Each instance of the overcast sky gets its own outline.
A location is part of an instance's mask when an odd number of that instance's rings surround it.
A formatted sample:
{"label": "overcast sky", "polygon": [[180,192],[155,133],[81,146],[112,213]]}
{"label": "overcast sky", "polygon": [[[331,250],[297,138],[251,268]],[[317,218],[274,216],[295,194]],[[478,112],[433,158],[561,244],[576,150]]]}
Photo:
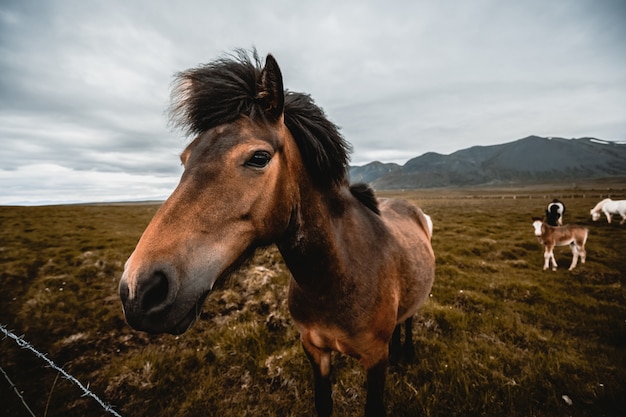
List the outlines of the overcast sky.
{"label": "overcast sky", "polygon": [[374,160],[403,163],[430,150],[446,154],[475,145],[489,145],[512,141],[530,135],[570,137],[590,136],[613,141],[626,141],[626,0],[450,1],[274,1],[46,0],[0,0],[0,204],[34,204],[38,203],[164,199],[176,187],[181,171],[178,156],[190,138],[168,127],[167,111],[173,73],[210,61],[240,47],[256,47],[261,56],[272,52],[281,67],[286,88],[310,94],[353,145],[352,165],[361,165]]}

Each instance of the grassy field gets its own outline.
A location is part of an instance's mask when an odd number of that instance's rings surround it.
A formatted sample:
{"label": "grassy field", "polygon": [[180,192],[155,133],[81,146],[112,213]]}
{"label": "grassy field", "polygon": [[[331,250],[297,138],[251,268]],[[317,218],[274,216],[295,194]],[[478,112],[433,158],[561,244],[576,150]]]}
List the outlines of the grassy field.
{"label": "grassy field", "polygon": [[[435,228],[433,244],[437,258],[437,274],[431,297],[414,322],[416,362],[390,369],[386,393],[389,416],[625,416],[626,400],[626,225],[590,222],[589,211],[607,190],[565,191],[559,189],[525,190],[427,191],[384,193],[411,199],[433,217]],[[125,261],[158,206],[156,204],[28,207],[0,207],[0,323],[22,336],[125,416],[314,416],[311,370],[286,309],[286,285],[290,276],[275,248],[260,249],[253,260],[208,298],[199,322],[182,336],[153,336],[133,331],[124,322],[116,287]],[[0,340],[0,364],[37,416],[110,416],[92,398],[84,397],[76,387],[9,339]],[[559,197],[567,205],[566,222],[588,225],[587,262],[569,273],[571,254],[567,247],[555,250],[559,271],[542,271],[543,251],[533,234],[530,217],[541,214],[552,197]],[[364,401],[364,375],[358,362],[338,355],[333,357],[335,416],[362,416]],[[9,384],[0,374],[0,410],[11,416],[30,416]],[[624,188],[610,192],[614,198],[626,198]]]}

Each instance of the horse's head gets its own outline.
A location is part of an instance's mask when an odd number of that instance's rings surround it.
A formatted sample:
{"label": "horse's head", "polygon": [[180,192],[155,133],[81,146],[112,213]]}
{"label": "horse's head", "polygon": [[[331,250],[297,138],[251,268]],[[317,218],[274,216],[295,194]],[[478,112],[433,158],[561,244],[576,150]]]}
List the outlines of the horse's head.
{"label": "horse's head", "polygon": [[599,211],[594,211],[594,209],[592,209],[590,210],[590,214],[591,216],[593,221],[597,221],[600,217],[601,216],[601,212]]}
{"label": "horse's head", "polygon": [[602,213],[603,206],[607,203],[611,201],[613,201],[609,198],[605,198],[599,202],[590,210],[590,214],[592,218],[593,221],[596,221],[601,217]]}
{"label": "horse's head", "polygon": [[540,237],[541,237],[542,233],[543,219],[538,217],[532,217],[532,225],[534,229],[535,236]]}
{"label": "horse's head", "polygon": [[[180,74],[178,97],[174,112],[197,136],[181,155],[184,171],[177,187],[151,221],[126,264],[120,284],[120,294],[128,323],[134,328],[154,333],[182,333],[193,324],[206,296],[216,282],[249,256],[256,246],[273,242],[289,227],[294,204],[295,183],[301,176],[298,149],[284,121],[283,111],[285,98],[280,70],[274,58],[268,55],[264,68],[257,71],[252,84],[241,85],[240,89],[251,89],[250,100],[237,103],[236,116],[220,116],[218,110],[231,104],[232,97],[219,91],[220,84],[243,82],[239,71],[255,71],[239,62],[229,66],[223,61],[208,69],[204,67]],[[229,79],[213,80],[218,74]],[[246,104],[250,111],[240,110]]]}

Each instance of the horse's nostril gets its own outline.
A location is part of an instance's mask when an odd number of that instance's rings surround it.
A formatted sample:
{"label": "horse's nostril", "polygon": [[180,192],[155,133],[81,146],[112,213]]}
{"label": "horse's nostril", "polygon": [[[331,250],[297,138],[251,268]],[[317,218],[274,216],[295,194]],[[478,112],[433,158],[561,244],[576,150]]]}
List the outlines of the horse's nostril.
{"label": "horse's nostril", "polygon": [[146,290],[141,300],[141,309],[144,311],[148,311],[161,305],[166,301],[169,291],[169,284],[167,276],[162,272],[158,271],[153,274],[151,282],[152,285]]}
{"label": "horse's nostril", "polygon": [[127,300],[129,295],[129,290],[128,285],[123,279],[120,283],[119,290],[120,297],[122,301],[123,304],[125,304]]}

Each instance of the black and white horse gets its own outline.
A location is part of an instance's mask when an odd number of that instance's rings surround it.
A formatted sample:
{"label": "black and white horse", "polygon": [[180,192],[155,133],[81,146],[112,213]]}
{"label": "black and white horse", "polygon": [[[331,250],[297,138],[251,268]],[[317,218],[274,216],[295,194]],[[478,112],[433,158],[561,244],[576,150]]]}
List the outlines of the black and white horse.
{"label": "black and white horse", "polygon": [[547,207],[545,215],[545,220],[548,225],[553,226],[562,226],[563,222],[563,218],[565,211],[565,206],[562,202],[557,199],[553,199],[553,200]]}

